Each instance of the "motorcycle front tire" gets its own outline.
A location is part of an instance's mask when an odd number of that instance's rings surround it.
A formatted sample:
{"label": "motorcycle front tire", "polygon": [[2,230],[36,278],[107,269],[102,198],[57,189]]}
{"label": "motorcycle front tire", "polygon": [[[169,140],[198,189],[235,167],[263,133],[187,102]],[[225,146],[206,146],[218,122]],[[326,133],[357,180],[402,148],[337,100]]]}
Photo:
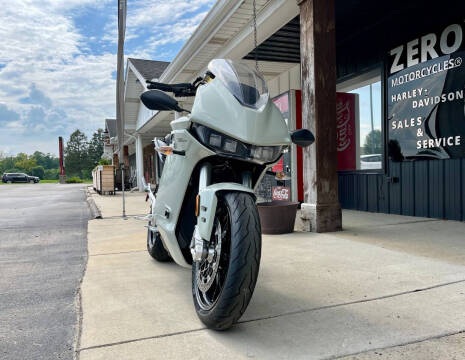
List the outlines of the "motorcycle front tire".
{"label": "motorcycle front tire", "polygon": [[239,192],[224,193],[219,199],[216,216],[222,211],[224,218],[228,217],[229,227],[227,234],[227,239],[223,240],[222,252],[227,266],[218,295],[208,306],[202,303],[204,293],[200,292],[197,282],[197,273],[200,269],[200,263],[193,263],[192,270],[192,290],[195,309],[200,320],[209,328],[216,330],[226,330],[236,323],[246,310],[253,293],[257,280],[261,255],[261,226],[257,208],[254,199],[251,194]]}

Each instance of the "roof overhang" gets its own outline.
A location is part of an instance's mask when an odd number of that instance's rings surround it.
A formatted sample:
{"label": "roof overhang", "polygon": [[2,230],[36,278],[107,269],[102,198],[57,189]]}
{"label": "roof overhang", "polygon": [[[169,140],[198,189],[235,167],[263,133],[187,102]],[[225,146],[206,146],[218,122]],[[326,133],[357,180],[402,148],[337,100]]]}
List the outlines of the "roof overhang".
{"label": "roof overhang", "polygon": [[[174,60],[170,64],[161,76],[161,81],[168,82],[178,82],[191,81],[204,72],[210,60],[217,58],[227,58],[235,60],[241,60],[254,49],[252,8],[249,2],[244,1],[228,0],[223,1],[219,0],[210,11],[191,37],[185,44]],[[299,14],[299,8],[296,1],[282,0],[257,0],[257,32],[258,44],[267,39]]]}
{"label": "roof overhang", "polygon": [[127,61],[124,91],[124,107],[125,129],[126,131],[134,129],[135,130],[139,110],[140,102],[140,94],[146,90],[146,83],[144,78],[130,61]]}

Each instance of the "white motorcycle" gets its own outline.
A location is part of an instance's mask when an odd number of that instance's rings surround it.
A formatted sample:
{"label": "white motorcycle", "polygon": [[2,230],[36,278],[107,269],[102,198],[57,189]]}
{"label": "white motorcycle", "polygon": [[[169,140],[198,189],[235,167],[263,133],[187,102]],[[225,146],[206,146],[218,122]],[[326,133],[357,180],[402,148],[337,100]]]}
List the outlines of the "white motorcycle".
{"label": "white motorcycle", "polygon": [[[184,112],[189,114],[171,122],[172,132],[163,140],[155,139],[155,146],[163,167],[156,190],[152,192],[150,185],[145,186],[151,201],[147,241],[148,253],[158,261],[174,261],[183,267],[192,267],[192,293],[196,311],[201,321],[209,328],[220,330],[230,328],[244,313],[252,296],[258,275],[261,255],[261,227],[255,200],[254,190],[269,167],[276,163],[292,143],[306,147],[315,141],[311,131],[301,129],[290,133],[280,112],[270,99],[265,81],[259,73],[238,62],[222,59],[216,59],[209,62],[207,74],[193,83],[171,85],[148,81],[148,90],[141,95],[142,103],[151,110]],[[164,92],[170,92],[177,96],[196,96],[191,112],[181,108],[176,100]]]}

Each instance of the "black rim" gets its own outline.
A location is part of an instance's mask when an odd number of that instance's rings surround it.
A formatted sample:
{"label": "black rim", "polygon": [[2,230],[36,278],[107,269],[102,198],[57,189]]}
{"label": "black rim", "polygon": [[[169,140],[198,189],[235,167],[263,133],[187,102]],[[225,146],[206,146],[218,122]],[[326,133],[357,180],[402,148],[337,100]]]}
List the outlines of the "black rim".
{"label": "black rim", "polygon": [[[211,259],[205,259],[199,262],[195,263],[195,293],[199,306],[204,310],[211,310],[217,302],[220,296],[225,283],[229,266],[230,244],[230,218],[229,213],[225,204],[219,201],[212,231],[210,248],[219,249]],[[199,287],[199,283],[207,284],[207,289],[204,291]],[[218,265],[215,270],[216,261]],[[220,240],[220,246],[217,245]]]}

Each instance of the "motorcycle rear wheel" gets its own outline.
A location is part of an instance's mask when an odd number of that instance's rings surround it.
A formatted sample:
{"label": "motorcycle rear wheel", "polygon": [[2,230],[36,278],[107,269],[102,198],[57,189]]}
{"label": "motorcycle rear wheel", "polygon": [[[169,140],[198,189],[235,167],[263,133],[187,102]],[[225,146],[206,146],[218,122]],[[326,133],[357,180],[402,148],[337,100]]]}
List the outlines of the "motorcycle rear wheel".
{"label": "motorcycle rear wheel", "polygon": [[214,257],[210,262],[206,259],[199,262],[194,262],[192,266],[192,291],[195,308],[198,316],[203,323],[209,328],[217,330],[226,330],[236,323],[246,310],[253,293],[259,271],[261,252],[261,230],[258,212],[252,194],[238,192],[225,193],[219,200],[211,240],[216,249]]}

